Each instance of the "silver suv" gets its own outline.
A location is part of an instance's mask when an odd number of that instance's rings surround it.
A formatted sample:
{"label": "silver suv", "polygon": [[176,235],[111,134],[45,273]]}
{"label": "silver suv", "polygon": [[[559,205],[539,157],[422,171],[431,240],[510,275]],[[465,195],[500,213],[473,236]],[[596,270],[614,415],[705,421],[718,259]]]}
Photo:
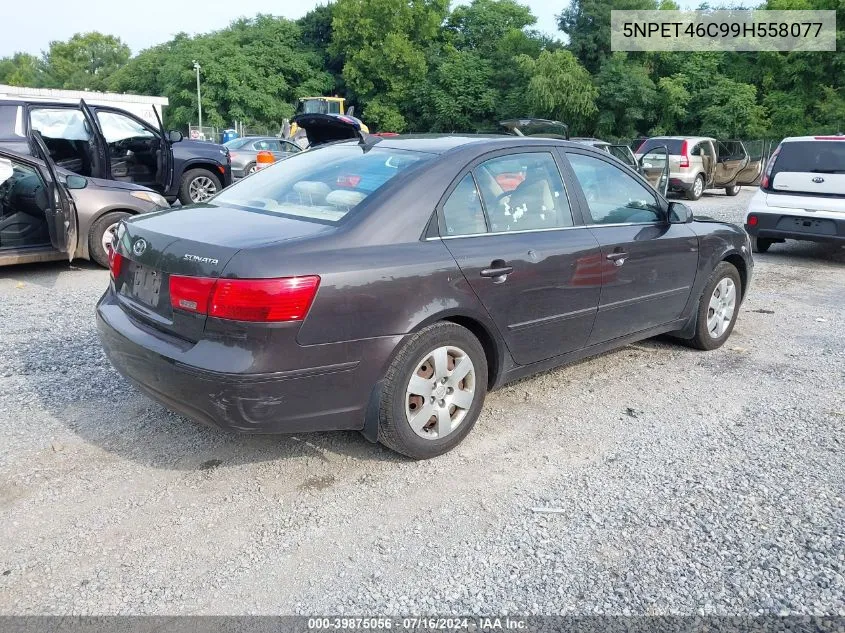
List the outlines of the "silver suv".
{"label": "silver suv", "polygon": [[696,200],[700,198],[705,189],[724,188],[728,196],[737,196],[742,185],[756,185],[759,181],[765,162],[762,156],[750,156],[743,142],[734,140],[722,141],[708,137],[663,136],[649,138],[634,152],[638,160],[655,148],[666,146],[669,154],[669,190],[683,193],[687,199]]}

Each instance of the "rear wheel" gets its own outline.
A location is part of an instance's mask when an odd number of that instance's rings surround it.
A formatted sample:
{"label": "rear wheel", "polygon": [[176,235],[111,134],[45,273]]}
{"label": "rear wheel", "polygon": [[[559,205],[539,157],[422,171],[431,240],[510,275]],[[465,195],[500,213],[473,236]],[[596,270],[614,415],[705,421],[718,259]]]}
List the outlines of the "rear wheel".
{"label": "rear wheel", "polygon": [[251,175],[251,174],[255,173],[258,169],[256,163],[252,162],[254,163],[250,163],[245,167],[244,172],[245,176]]}
{"label": "rear wheel", "polygon": [[105,268],[109,267],[108,254],[108,245],[111,244],[114,233],[121,221],[131,216],[129,212],[111,212],[103,215],[94,222],[89,230],[89,258]]}
{"label": "rear wheel", "polygon": [[390,448],[413,459],[426,459],[446,453],[460,443],[473,427],[480,413],[487,390],[487,363],[484,351],[477,338],[470,332],[457,324],[441,322],[426,327],[411,338],[399,351],[387,372],[379,410],[379,441]]}
{"label": "rear wheel", "polygon": [[180,202],[185,205],[204,202],[221,190],[222,186],[220,181],[216,174],[206,169],[200,168],[189,170],[183,174],[179,196]]}
{"label": "rear wheel", "polygon": [[764,253],[768,251],[774,240],[769,239],[759,238],[755,236],[751,236],[751,244],[753,253]]}
{"label": "rear wheel", "polygon": [[738,195],[741,189],[741,186],[737,185],[732,185],[734,186],[726,187],[725,191],[727,196],[731,196],[732,197]]}
{"label": "rear wheel", "polygon": [[723,261],[717,265],[704,288],[700,298],[695,338],[691,339],[690,344],[698,349],[707,350],[715,349],[721,346],[731,334],[738,314],[742,287],[738,270],[732,264]]}
{"label": "rear wheel", "polygon": [[696,200],[700,199],[703,194],[704,190],[704,177],[700,174],[696,176],[696,177],[691,188],[685,192],[686,198],[690,200]]}

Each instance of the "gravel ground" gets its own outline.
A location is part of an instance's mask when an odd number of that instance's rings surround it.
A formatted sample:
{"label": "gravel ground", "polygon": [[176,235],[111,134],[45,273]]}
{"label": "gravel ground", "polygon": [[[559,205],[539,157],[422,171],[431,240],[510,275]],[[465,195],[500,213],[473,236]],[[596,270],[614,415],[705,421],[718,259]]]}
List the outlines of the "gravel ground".
{"label": "gravel ground", "polygon": [[[845,380],[845,249],[791,242],[758,257],[754,282],[731,339],[720,351],[702,353],[656,338],[492,392],[476,428],[458,450],[430,462],[411,463],[353,433],[247,438],[205,429],[165,410],[129,387],[108,365],[95,334],[93,308],[108,274],[87,264],[52,264],[0,269],[0,434],[0,614],[260,614],[314,613],[723,614],[802,613],[845,615]],[[744,191],[735,199],[716,194],[691,204],[696,212],[739,221],[752,192]]]}

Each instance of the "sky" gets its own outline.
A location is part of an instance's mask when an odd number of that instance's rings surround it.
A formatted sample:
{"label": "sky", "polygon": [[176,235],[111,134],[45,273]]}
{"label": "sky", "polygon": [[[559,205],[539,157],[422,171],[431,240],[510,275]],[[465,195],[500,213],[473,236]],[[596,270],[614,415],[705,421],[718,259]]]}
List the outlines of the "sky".
{"label": "sky", "polygon": [[[78,32],[98,31],[118,36],[136,53],[145,48],[168,40],[181,31],[193,34],[224,28],[232,21],[241,17],[251,17],[258,13],[266,13],[293,19],[298,18],[325,0],[205,0],[142,0],[132,3],[115,0],[85,0],[82,4],[63,0],[37,0],[38,11],[20,11],[4,12],[3,36],[0,40],[0,58],[18,51],[37,54],[48,47],[50,41],[67,39]],[[568,0],[523,0],[538,18],[536,28],[551,35],[557,35],[555,15],[568,5]]]}

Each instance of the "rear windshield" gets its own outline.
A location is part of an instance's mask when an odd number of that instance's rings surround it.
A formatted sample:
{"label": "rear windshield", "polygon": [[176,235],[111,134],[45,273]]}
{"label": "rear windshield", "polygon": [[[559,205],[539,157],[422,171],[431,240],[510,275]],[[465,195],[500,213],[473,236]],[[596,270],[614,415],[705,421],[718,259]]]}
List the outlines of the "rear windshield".
{"label": "rear windshield", "polygon": [[648,139],[636,150],[636,154],[644,154],[657,147],[666,146],[670,155],[680,155],[683,140],[679,139],[670,139],[657,137]]}
{"label": "rear windshield", "polygon": [[779,172],[845,173],[845,140],[841,141],[799,141],[783,143],[773,166],[772,178]]}
{"label": "rear windshield", "polygon": [[228,205],[330,224],[338,223],[366,199],[398,174],[414,168],[433,158],[431,154],[386,148],[365,147],[352,143],[328,146],[303,152],[262,170],[222,191],[210,203],[217,205]]}

